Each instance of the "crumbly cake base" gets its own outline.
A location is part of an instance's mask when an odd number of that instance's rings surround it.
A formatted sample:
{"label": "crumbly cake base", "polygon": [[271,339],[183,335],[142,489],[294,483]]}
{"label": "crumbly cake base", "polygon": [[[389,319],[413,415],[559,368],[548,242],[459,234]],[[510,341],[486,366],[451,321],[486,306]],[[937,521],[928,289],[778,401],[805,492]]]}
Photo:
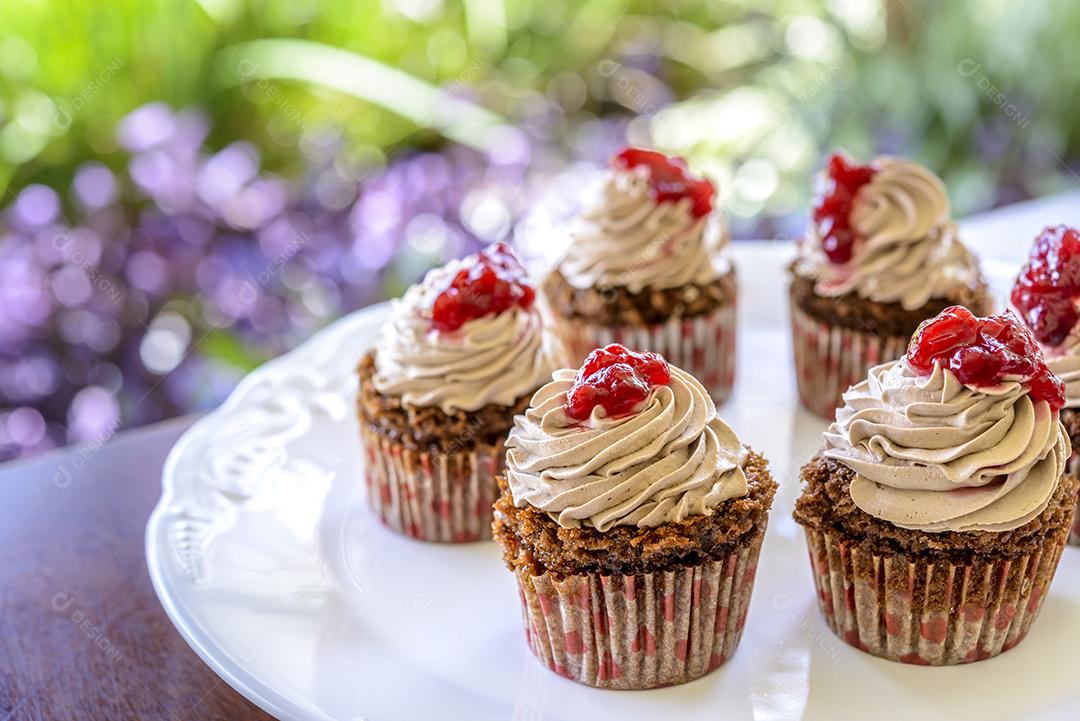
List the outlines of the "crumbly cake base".
{"label": "crumbly cake base", "polygon": [[1060,419],[1066,430],[1074,451],[1080,451],[1080,409],[1072,408],[1063,408],[1060,413]]}
{"label": "crumbly cake base", "polygon": [[1014,530],[1002,532],[981,531],[932,533],[901,528],[865,513],[852,502],[849,490],[855,472],[838,461],[818,455],[803,467],[800,474],[805,489],[795,505],[794,518],[801,525],[837,534],[851,544],[878,555],[895,555],[965,565],[981,560],[1009,558],[1034,553],[1070,526],[1076,508],[1079,483],[1074,475],[1067,474],[1061,479],[1046,510],[1032,521]]}
{"label": "crumbly cake base", "polygon": [[[1072,408],[1064,408],[1060,413],[1060,418],[1069,436],[1073,453],[1067,466],[1068,471],[1076,475],[1080,475],[1080,409]],[[1073,527],[1068,540],[1069,545],[1080,546],[1080,507],[1078,507],[1077,516],[1074,520]]]}
{"label": "crumbly cake base", "polygon": [[588,527],[570,529],[561,527],[545,513],[532,507],[518,508],[514,504],[505,476],[497,477],[501,494],[495,504],[494,536],[502,544],[506,565],[515,573],[539,576],[549,571],[558,576],[593,573],[630,575],[657,572],[725,558],[742,544],[749,543],[765,525],[777,487],[762,456],[750,451],[745,466],[749,490],[745,497],[726,500],[712,514],[644,529],[618,526],[603,533]]}
{"label": "crumbly cake base", "polygon": [[514,416],[526,412],[532,393],[528,393],[518,398],[511,407],[491,403],[473,411],[457,410],[449,414],[438,407],[415,407],[403,402],[401,398],[382,394],[374,387],[375,353],[373,349],[367,353],[358,365],[357,372],[359,377],[358,412],[360,422],[377,435],[410,449],[450,452],[474,449],[478,444],[491,446],[504,441],[512,425]]}
{"label": "crumbly cake base", "polygon": [[791,297],[794,304],[810,317],[828,325],[838,326],[879,336],[902,336],[909,337],[914,334],[921,322],[936,315],[946,308],[955,305],[965,306],[975,314],[981,316],[991,313],[993,308],[992,299],[985,281],[981,276],[976,287],[961,287],[954,290],[948,297],[931,299],[924,307],[913,310],[906,310],[898,303],[879,303],[851,293],[836,297],[821,296],[814,292],[814,281],[795,272],[792,265]]}
{"label": "crumbly cake base", "polygon": [[677,288],[663,289],[647,287],[636,293],[624,287],[579,289],[569,284],[559,270],[555,270],[543,281],[542,288],[548,303],[556,314],[564,318],[578,319],[600,325],[626,325],[647,326],[662,323],[674,317],[687,319],[707,314],[719,308],[733,303],[736,297],[736,275],[733,267],[728,273],[705,285],[690,284]]}

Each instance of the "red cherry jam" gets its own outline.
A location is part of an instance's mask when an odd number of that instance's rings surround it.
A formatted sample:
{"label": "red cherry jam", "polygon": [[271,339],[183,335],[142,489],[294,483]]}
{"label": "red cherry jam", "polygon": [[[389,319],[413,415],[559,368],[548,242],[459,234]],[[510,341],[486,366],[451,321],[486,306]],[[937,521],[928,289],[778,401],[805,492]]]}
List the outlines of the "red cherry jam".
{"label": "red cherry jam", "polygon": [[619,344],[612,344],[592,351],[578,371],[567,397],[565,407],[567,415],[574,420],[582,421],[588,418],[596,406],[603,406],[609,418],[631,413],[637,405],[645,401],[653,389],[670,381],[670,369],[664,358],[653,352],[634,352]]}
{"label": "red cherry jam", "polygon": [[833,264],[844,264],[850,261],[858,238],[850,223],[850,217],[857,191],[871,180],[878,170],[871,165],[860,165],[850,162],[842,153],[834,152],[829,158],[825,172],[819,176],[815,186],[812,216],[822,243],[823,250]]}
{"label": "red cherry jam", "polygon": [[457,330],[468,321],[490,315],[497,315],[516,305],[522,308],[530,308],[535,299],[535,290],[527,280],[525,270],[506,244],[499,242],[479,253],[466,257],[465,266],[456,273],[447,287],[436,297],[432,309],[432,329],[447,332]]}
{"label": "red cherry jam", "polygon": [[708,180],[692,178],[689,174],[685,160],[680,157],[670,157],[658,152],[634,148],[627,148],[613,158],[611,164],[614,169],[631,169],[645,166],[649,171],[649,181],[653,200],[658,203],[673,203],[685,198],[691,198],[691,213],[698,218],[708,215],[712,210],[712,199],[715,193],[714,187]]}
{"label": "red cherry jam", "polygon": [[1017,279],[1011,293],[1011,300],[1039,341],[1048,347],[1060,345],[1080,320],[1076,304],[1080,293],[1080,232],[1066,226],[1047,227],[1036,240],[1031,250],[1029,260]]}
{"label": "red cherry jam", "polygon": [[1065,403],[1064,384],[1045,364],[1042,353],[1033,335],[1011,312],[979,318],[962,306],[951,306],[937,316],[922,323],[912,339],[907,352],[907,359],[912,366],[923,373],[930,373],[936,360],[949,370],[964,384],[979,387],[994,386],[1009,375],[1027,379],[1032,400],[1046,400],[1056,413]]}

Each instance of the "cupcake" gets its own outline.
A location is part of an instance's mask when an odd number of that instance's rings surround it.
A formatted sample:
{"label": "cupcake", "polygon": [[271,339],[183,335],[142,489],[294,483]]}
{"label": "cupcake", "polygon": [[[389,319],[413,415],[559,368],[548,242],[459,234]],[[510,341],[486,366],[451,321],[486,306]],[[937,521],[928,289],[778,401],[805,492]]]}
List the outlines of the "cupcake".
{"label": "cupcake", "polygon": [[714,188],[710,182],[690,176],[682,159],[670,158],[656,152],[630,148],[617,155],[602,180],[595,201],[588,204],[572,234],[572,243],[542,287],[554,317],[554,324],[572,364],[579,364],[592,349],[614,342],[659,353],[700,380],[718,403],[729,396],[734,378],[735,348],[736,286],[734,269],[724,250],[729,235],[722,215],[713,209]]}
{"label": "cupcake", "polygon": [[[1065,386],[1065,402],[1060,414],[1061,420],[1068,433],[1073,451],[1068,467],[1070,473],[1080,475],[1080,365],[1080,253],[1080,233],[1072,227],[1047,227],[1036,240],[1030,254],[1029,262],[1018,277],[1011,293],[1012,303],[1040,343],[1050,370],[1060,377]],[[1070,537],[1070,545],[1080,545],[1080,522],[1076,522]]]}
{"label": "cupcake", "polygon": [[746,618],[758,557],[776,487],[764,458],[745,447],[716,413],[714,404],[702,383],[656,354],[632,352],[613,343],[590,354],[580,370],[558,369],[516,420],[507,442],[507,468],[499,478],[501,494],[495,506],[494,534],[503,547],[505,561],[518,580],[527,643],[541,663],[564,677],[591,686],[616,689],[641,689],[686,682],[706,674],[731,657],[739,641]]}
{"label": "cupcake", "polygon": [[534,391],[551,377],[554,356],[543,332],[533,289],[509,248],[502,243],[433,271],[395,302],[374,348],[360,361],[358,404],[361,437],[367,456],[365,478],[371,507],[387,526],[414,538],[430,541],[461,542],[490,537],[491,508],[497,494],[495,475],[502,467],[505,440],[515,414],[524,412]]}
{"label": "cupcake", "polygon": [[829,626],[848,643],[875,656],[912,664],[949,665],[979,661],[1002,653],[1022,641],[1041,608],[1067,539],[1077,500],[1077,479],[1064,471],[1070,453],[1068,437],[1057,416],[1065,398],[1062,383],[1050,372],[1032,335],[1011,313],[978,319],[962,307],[951,307],[921,326],[904,358],[871,368],[868,378],[850,389],[825,436],[824,449],[801,470],[804,489],[793,513],[806,532],[819,603]]}
{"label": "cupcake", "polygon": [[805,408],[831,419],[845,389],[863,379],[871,366],[901,357],[919,323],[952,305],[961,305],[978,314],[990,313],[992,300],[975,257],[959,240],[956,226],[950,217],[949,199],[942,181],[927,169],[905,158],[879,156],[866,166],[854,165],[841,154],[833,154],[816,184],[811,227],[799,244],[789,293],[798,391]]}

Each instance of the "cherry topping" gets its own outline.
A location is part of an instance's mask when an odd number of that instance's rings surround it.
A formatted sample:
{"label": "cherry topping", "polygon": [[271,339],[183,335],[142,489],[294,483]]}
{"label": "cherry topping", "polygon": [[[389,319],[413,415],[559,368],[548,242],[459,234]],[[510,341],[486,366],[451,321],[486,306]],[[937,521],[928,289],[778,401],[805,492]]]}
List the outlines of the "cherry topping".
{"label": "cherry topping", "polygon": [[1046,400],[1056,412],[1065,405],[1064,384],[1046,365],[1041,351],[1033,335],[1011,312],[979,318],[962,306],[951,306],[935,317],[924,321],[914,335],[907,352],[907,359],[914,368],[924,373],[930,373],[936,360],[949,370],[964,384],[979,387],[994,386],[1008,376],[1015,376],[1027,381],[1030,395],[1034,400]]}
{"label": "cherry topping", "polygon": [[850,224],[850,216],[857,191],[871,180],[878,170],[873,165],[860,165],[850,162],[840,151],[830,154],[825,172],[819,175],[815,183],[815,192],[812,217],[819,234],[824,252],[832,263],[843,264],[851,260],[858,237]]}
{"label": "cherry topping", "polygon": [[635,148],[627,148],[613,158],[611,162],[612,167],[617,169],[648,168],[652,199],[657,203],[676,202],[684,198],[689,198],[693,201],[690,210],[695,217],[704,217],[712,211],[712,199],[715,192],[714,186],[707,180],[694,178],[689,175],[685,159],[678,157],[670,157],[658,152]]}
{"label": "cherry topping", "polygon": [[634,352],[619,344],[611,344],[592,351],[578,371],[565,403],[566,413],[570,418],[580,421],[587,419],[597,405],[603,406],[609,417],[627,414],[647,398],[652,389],[670,382],[670,369],[664,358],[653,352]]}
{"label": "cherry topping", "polygon": [[1032,247],[1029,260],[1014,284],[1011,295],[1012,302],[1039,341],[1048,347],[1060,345],[1080,320],[1076,302],[1080,294],[1080,232],[1065,225],[1045,228]]}
{"label": "cherry topping", "polygon": [[435,299],[432,309],[432,327],[439,331],[454,331],[470,320],[490,315],[496,315],[515,305],[528,309],[535,300],[535,290],[527,280],[525,270],[506,244],[500,242],[464,260],[465,266],[456,273],[448,285]]}

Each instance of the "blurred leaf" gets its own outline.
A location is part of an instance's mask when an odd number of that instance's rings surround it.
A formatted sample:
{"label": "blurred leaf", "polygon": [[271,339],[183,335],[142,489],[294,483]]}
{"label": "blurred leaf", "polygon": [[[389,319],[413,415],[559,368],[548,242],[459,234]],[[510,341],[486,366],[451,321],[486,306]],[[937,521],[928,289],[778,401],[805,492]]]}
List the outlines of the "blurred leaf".
{"label": "blurred leaf", "polygon": [[266,360],[264,356],[254,353],[242,343],[240,338],[226,330],[215,330],[208,333],[202,341],[198,349],[200,353],[244,372],[249,372]]}
{"label": "blurred leaf", "polygon": [[304,82],[329,88],[371,103],[394,113],[418,127],[431,127],[450,139],[476,149],[488,149],[492,130],[503,122],[495,113],[394,68],[354,53],[320,44],[296,40],[263,40],[231,47],[222,51],[218,65],[220,77],[226,84],[284,79]]}

